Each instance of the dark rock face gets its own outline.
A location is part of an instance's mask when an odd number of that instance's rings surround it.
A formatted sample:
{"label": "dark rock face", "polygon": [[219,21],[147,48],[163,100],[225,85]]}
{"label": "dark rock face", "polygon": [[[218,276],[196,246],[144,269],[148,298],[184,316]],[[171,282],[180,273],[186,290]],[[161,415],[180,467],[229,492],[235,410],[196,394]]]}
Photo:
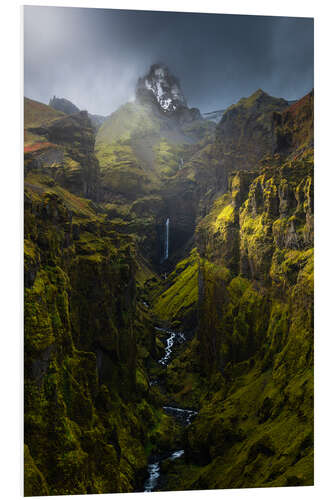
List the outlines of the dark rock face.
{"label": "dark rock face", "polygon": [[199,110],[195,108],[188,108],[186,100],[181,88],[179,80],[172,74],[167,66],[163,64],[153,64],[146,75],[138,80],[136,90],[136,96],[139,102],[147,104],[155,104],[162,113],[169,114],[178,117],[179,122],[183,123],[195,120],[200,119],[201,115]]}
{"label": "dark rock face", "polygon": [[87,113],[96,132],[98,131],[98,130],[103,124],[106,121],[107,117],[105,116],[94,114]]}
{"label": "dark rock face", "polygon": [[[88,200],[73,195],[65,189],[54,186],[60,196],[44,185],[37,190],[31,182],[37,176],[41,181],[45,174],[28,174],[25,201],[25,274],[26,278],[25,299],[25,441],[25,493],[31,495],[50,494],[114,492],[135,489],[137,479],[147,466],[143,445],[149,424],[142,426],[140,422],[148,420],[136,415],[135,407],[142,403],[150,415],[150,407],[144,398],[147,390],[144,375],[140,386],[137,379],[139,364],[136,341],[141,329],[136,313],[135,252],[129,238],[115,233],[91,207]],[[134,457],[130,464],[125,464],[121,458],[130,455]]]}
{"label": "dark rock face", "polygon": [[264,155],[273,154],[276,149],[276,139],[274,131],[275,123],[274,116],[278,113],[283,111],[288,108],[288,102],[283,99],[275,98],[270,96],[260,89],[250,97],[241,99],[238,103],[229,107],[225,112],[216,130],[216,141],[220,148],[222,154],[232,155],[242,170],[253,168]]}
{"label": "dark rock face", "polygon": [[[64,98],[59,98],[55,96],[49,101],[49,106],[56,110],[64,113],[69,115],[74,114],[80,112],[80,109],[70,101]],[[106,119],[107,117],[101,115],[88,113],[88,114],[94,129],[96,133]]]}
{"label": "dark rock face", "polygon": [[276,145],[276,151],[283,155],[287,155],[299,148],[301,148],[310,143],[313,145],[314,117],[314,92],[313,90],[298,101],[294,102],[286,109],[281,113],[274,113],[273,119],[274,121],[274,129]]}
{"label": "dark rock face", "polygon": [[82,195],[94,199],[98,199],[99,193],[99,164],[94,152],[95,137],[93,127],[86,111],[81,111],[69,116],[65,116],[39,127],[28,129],[33,133],[47,139],[49,146],[46,150],[38,150],[26,155],[25,162],[28,170],[35,169],[43,170],[52,175],[56,181],[76,194]]}
{"label": "dark rock face", "polygon": [[63,112],[67,114],[71,114],[76,113],[80,111],[80,109],[70,101],[64,98],[59,98],[55,96],[54,97],[50,99],[49,104],[53,109]]}
{"label": "dark rock face", "polygon": [[145,99],[149,100],[149,98],[158,103],[161,109],[166,112],[175,111],[180,106],[187,107],[186,100],[180,86],[179,80],[171,74],[170,70],[164,64],[153,64],[151,67],[147,75],[138,80],[136,92],[138,98]]}

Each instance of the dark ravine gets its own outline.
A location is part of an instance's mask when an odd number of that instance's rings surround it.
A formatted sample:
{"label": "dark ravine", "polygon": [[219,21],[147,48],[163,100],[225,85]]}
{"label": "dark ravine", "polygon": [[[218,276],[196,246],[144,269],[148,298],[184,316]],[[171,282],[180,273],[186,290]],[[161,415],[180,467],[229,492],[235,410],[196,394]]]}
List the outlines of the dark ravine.
{"label": "dark ravine", "polygon": [[25,495],[47,495],[305,485],[313,483],[313,92],[291,105],[260,90],[225,110],[217,127],[188,106],[177,82],[155,65],[138,86],[137,101],[128,103],[107,118],[97,131],[86,112],[67,114],[27,98],[25,102]]}
{"label": "dark ravine", "polygon": [[[184,449],[183,449],[161,453],[155,452],[153,456],[149,458],[147,473],[148,476],[144,483],[143,490],[145,492],[150,492],[157,491],[160,485],[161,481],[165,480],[162,475],[161,470],[161,463],[164,461],[169,460],[173,461],[184,456]],[[186,339],[185,335],[181,332],[176,332],[165,328],[155,327],[155,329],[169,335],[166,339],[166,344],[164,356],[158,361],[163,367],[167,368],[173,353],[173,348],[177,343],[183,343]],[[188,427],[198,412],[192,409],[188,409],[171,406],[162,406],[165,413],[173,417],[183,427]],[[158,379],[155,384],[158,386]]]}

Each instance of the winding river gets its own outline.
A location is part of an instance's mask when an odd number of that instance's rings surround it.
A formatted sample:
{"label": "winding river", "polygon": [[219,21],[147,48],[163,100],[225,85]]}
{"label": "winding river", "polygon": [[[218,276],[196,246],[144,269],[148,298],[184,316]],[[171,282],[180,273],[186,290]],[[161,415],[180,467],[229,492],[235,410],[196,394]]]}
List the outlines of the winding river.
{"label": "winding river", "polygon": [[[158,485],[161,475],[160,469],[161,463],[165,460],[175,460],[184,455],[184,449],[172,451],[169,455],[157,458],[155,456],[149,464],[147,469],[148,475],[144,485],[144,492],[154,492]],[[164,328],[156,327],[156,331],[161,331],[167,334],[165,352],[163,356],[158,362],[166,368],[169,363],[175,346],[184,342],[186,339],[185,335],[181,332],[172,331]],[[164,406],[163,409],[166,413],[174,418],[183,426],[188,426],[197,414],[197,411],[173,406]],[[158,381],[154,381],[153,384],[158,384]]]}

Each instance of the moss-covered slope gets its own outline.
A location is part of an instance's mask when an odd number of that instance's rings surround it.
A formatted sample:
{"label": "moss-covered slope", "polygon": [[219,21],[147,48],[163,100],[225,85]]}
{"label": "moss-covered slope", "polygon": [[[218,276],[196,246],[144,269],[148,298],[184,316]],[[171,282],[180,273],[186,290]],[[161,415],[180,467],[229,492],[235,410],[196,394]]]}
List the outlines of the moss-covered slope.
{"label": "moss-covered slope", "polygon": [[54,183],[50,177],[37,173],[29,173],[26,178],[25,203],[25,456],[26,463],[25,490],[28,495],[120,492],[132,491],[138,487],[147,462],[145,447],[148,442],[148,430],[156,424],[157,418],[151,405],[145,367],[147,356],[154,356],[154,342],[150,323],[136,297],[143,275],[148,275],[141,258],[137,258],[135,243],[130,236],[121,235],[110,228],[104,216],[98,215],[90,201],[79,197]]}
{"label": "moss-covered slope", "polygon": [[[188,429],[184,460],[173,465],[168,481],[167,489],[196,489],[302,485],[313,485],[313,154],[312,119],[310,95],[297,106],[299,119],[292,114],[295,130],[301,131],[293,147],[276,156],[265,157],[256,171],[240,171],[229,176],[227,192],[216,200],[206,217],[197,225],[196,234],[198,277],[194,293],[198,293],[198,327],[193,342],[168,366],[167,386],[176,401],[201,407],[199,414]],[[172,289],[179,289],[183,277],[179,274],[166,292],[157,300],[157,312]],[[285,123],[291,119],[282,114]]]}
{"label": "moss-covered slope", "polygon": [[[127,492],[142,488],[149,454],[185,447],[185,456],[172,464],[164,488],[173,489],[224,488],[313,484],[313,94],[291,106],[260,91],[226,111],[215,137],[209,124],[200,119],[182,122],[156,112],[150,104],[135,102],[123,106],[100,127],[96,139],[87,114],[83,113],[66,116],[27,100],[27,148],[25,160],[25,485],[26,495]],[[157,323],[185,332],[187,341],[180,345],[165,371],[158,363],[163,347],[153,327]],[[166,402],[201,410],[187,430],[184,444],[179,427],[161,409]],[[169,221],[171,255],[166,263],[160,263],[166,217]],[[150,382],[160,376],[161,390]],[[152,269],[163,271],[159,277]]]}
{"label": "moss-covered slope", "polygon": [[[311,240],[313,219],[312,178],[312,165],[290,164],[273,173],[263,173],[250,184],[248,196],[239,208],[232,200],[233,194],[225,195],[215,213],[202,222],[198,230],[198,246],[201,257],[199,274],[202,284],[199,306],[198,351],[202,369],[211,380],[212,387],[201,402],[202,410],[189,430],[187,454],[189,462],[201,463],[205,466],[198,469],[196,479],[187,477],[179,488],[223,488],[264,486],[307,485],[313,483],[313,244]],[[216,253],[216,239],[223,248],[231,242],[230,251]]]}
{"label": "moss-covered slope", "polygon": [[87,112],[83,111],[70,115],[65,114],[41,103],[25,98],[24,103],[24,167],[25,175],[29,172],[38,170],[53,178],[59,184],[77,195],[84,196],[95,200],[99,199],[99,164],[94,153],[95,131],[89,118]]}

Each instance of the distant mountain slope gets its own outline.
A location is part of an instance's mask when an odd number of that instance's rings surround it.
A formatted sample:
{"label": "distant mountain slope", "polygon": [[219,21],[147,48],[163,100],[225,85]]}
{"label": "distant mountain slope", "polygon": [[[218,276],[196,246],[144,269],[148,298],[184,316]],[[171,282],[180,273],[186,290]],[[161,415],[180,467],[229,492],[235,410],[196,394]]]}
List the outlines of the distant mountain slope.
{"label": "distant mountain slope", "polygon": [[59,98],[55,96],[52,97],[49,102],[49,106],[56,110],[60,111],[66,114],[71,114],[76,113],[80,111],[80,109],[69,100],[64,98]]}
{"label": "distant mountain slope", "polygon": [[[49,100],[49,105],[54,109],[60,111],[66,114],[72,114],[76,113],[81,110],[69,100],[64,98],[59,98],[55,96]],[[96,131],[100,128],[99,127],[103,124],[107,117],[100,115],[87,113]]]}
{"label": "distant mountain slope", "polygon": [[31,127],[35,127],[39,126],[48,121],[55,119],[64,115],[64,113],[40,102],[24,97],[24,125],[25,129]]}
{"label": "distant mountain slope", "polygon": [[58,183],[79,195],[84,195],[96,199],[98,195],[98,162],[94,154],[95,133],[88,115],[85,111],[69,115],[55,110],[51,107],[26,98],[24,102],[25,120],[25,173],[37,169],[51,175]]}
{"label": "distant mountain slope", "polygon": [[108,197],[121,194],[130,199],[134,197],[146,195],[162,187],[161,183],[177,174],[183,164],[183,157],[186,146],[196,143],[213,130],[214,126],[202,119],[199,111],[187,108],[185,98],[180,89],[180,84],[165,66],[153,65],[146,77],[139,79],[137,87],[137,100],[133,103],[128,103],[122,106],[107,119],[98,131],[96,139],[96,153],[100,162],[102,177],[102,190],[105,201]]}
{"label": "distant mountain slope", "polygon": [[289,108],[285,109],[283,113],[275,115],[275,125],[277,140],[277,150],[281,153],[285,155],[292,152],[296,154],[300,154],[307,148],[313,146],[314,122],[314,92],[313,90],[299,100],[291,104]]}
{"label": "distant mountain slope", "polygon": [[274,152],[275,146],[273,113],[280,112],[288,107],[288,103],[283,99],[270,96],[260,89],[247,98],[243,98],[237,103],[229,107],[225,112],[216,130],[216,141],[220,145],[221,153],[231,155],[239,161],[243,163],[242,168],[252,168],[260,158],[265,154],[270,154]]}
{"label": "distant mountain slope", "polygon": [[96,131],[99,129],[106,120],[107,118],[107,116],[103,116],[101,115],[88,113],[88,115]]}
{"label": "distant mountain slope", "polygon": [[38,127],[64,116],[62,112],[54,110],[53,108],[37,101],[24,97],[24,146],[25,152],[47,148],[49,144],[46,138],[32,132],[30,129]]}
{"label": "distant mountain slope", "polygon": [[204,119],[212,121],[216,123],[219,123],[223,116],[226,110],[224,109],[222,110],[218,110],[210,112],[203,113],[203,115]]}

